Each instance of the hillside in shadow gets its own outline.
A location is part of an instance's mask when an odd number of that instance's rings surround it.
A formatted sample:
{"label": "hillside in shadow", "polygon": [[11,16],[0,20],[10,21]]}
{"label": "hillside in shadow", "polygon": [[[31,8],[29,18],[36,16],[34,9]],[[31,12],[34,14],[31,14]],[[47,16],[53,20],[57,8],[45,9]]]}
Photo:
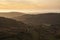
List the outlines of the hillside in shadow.
{"label": "hillside in shadow", "polygon": [[29,14],[21,16],[15,17],[16,20],[21,21],[27,24],[28,25],[30,25],[30,28],[31,26],[33,30],[31,31],[30,29],[33,39],[34,40],[60,40],[60,13],[45,13],[43,14],[31,15]]}
{"label": "hillside in shadow", "polygon": [[[0,40],[31,40],[31,37],[30,37],[31,36],[30,33],[28,33],[27,28],[30,27],[22,22],[20,21],[17,21],[13,19],[10,19],[10,18],[0,17]],[[30,36],[29,36],[30,35]]]}
{"label": "hillside in shadow", "polygon": [[0,40],[60,40],[60,14],[58,13],[47,13],[45,14],[40,14],[34,15],[28,14],[21,16],[15,17],[14,19],[2,17],[0,17]]}
{"label": "hillside in shadow", "polygon": [[46,24],[60,24],[60,13],[45,13],[43,14],[38,14],[34,15],[28,14],[16,17],[15,18],[15,19],[23,22],[27,24],[35,25]]}

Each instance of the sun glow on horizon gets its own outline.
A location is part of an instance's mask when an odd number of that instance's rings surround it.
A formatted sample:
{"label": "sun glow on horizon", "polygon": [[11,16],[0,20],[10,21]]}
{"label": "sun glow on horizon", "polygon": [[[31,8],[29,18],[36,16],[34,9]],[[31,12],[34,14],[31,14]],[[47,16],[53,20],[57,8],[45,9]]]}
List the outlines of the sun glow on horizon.
{"label": "sun glow on horizon", "polygon": [[28,11],[27,10],[31,11],[35,11],[39,10],[37,11],[42,10],[47,10],[45,9],[50,10],[60,10],[60,0],[0,0],[0,9],[7,10],[5,9],[10,10],[15,10],[26,11],[24,10]]}
{"label": "sun glow on horizon", "polygon": [[53,12],[60,13],[60,10],[46,10],[48,9],[42,10],[7,10],[1,9],[0,12],[4,12],[2,13],[7,12],[20,12],[28,14],[32,14],[33,12],[33,14],[38,13],[42,13]]}

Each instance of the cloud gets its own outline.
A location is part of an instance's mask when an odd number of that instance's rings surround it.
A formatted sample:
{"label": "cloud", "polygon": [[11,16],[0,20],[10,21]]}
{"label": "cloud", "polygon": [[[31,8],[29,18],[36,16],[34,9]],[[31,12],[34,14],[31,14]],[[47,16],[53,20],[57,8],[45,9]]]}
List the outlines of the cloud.
{"label": "cloud", "polygon": [[41,4],[39,3],[45,4],[49,4],[53,3],[51,4],[60,3],[60,0],[0,0],[0,2],[17,2],[21,3],[19,2],[24,3],[34,3]]}
{"label": "cloud", "polygon": [[60,9],[60,0],[0,0],[0,9],[37,9],[35,10],[44,9]]}

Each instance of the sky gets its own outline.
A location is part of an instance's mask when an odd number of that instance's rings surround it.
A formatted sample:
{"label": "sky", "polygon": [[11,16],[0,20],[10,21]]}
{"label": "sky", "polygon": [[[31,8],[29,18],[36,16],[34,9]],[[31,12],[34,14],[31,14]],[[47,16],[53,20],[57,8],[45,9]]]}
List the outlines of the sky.
{"label": "sky", "polygon": [[56,11],[57,9],[57,12],[60,12],[60,0],[0,0],[0,11],[5,11],[10,10],[8,11],[15,10],[22,11],[24,12],[31,11],[33,12],[38,11],[36,12],[45,10],[52,11],[50,10]]}

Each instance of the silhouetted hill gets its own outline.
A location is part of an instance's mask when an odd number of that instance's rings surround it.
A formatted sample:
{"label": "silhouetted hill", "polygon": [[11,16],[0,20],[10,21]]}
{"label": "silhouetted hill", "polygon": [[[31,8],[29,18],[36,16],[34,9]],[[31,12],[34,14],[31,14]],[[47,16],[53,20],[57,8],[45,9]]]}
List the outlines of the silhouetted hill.
{"label": "silhouetted hill", "polygon": [[[46,13],[46,14],[29,15],[31,14],[23,15],[23,16],[19,16],[15,18],[16,20],[13,19],[10,19],[10,18],[4,18],[4,17],[0,17],[0,40],[60,40],[60,14],[59,13]],[[26,23],[25,25],[24,23]],[[33,24],[34,26],[32,26]],[[21,23],[24,22],[24,23]],[[18,21],[17,20],[18,20]],[[27,24],[27,25],[26,25]]]}
{"label": "silhouetted hill", "polygon": [[[27,33],[27,28],[28,26],[20,21],[17,21],[13,19],[10,19],[10,18],[4,18],[4,17],[0,17],[0,40],[30,40],[31,38],[29,39],[29,36],[28,35],[31,35],[29,33]],[[26,37],[28,37],[26,38]],[[27,39],[28,38],[28,39]]]}
{"label": "silhouetted hill", "polygon": [[37,25],[44,24],[60,24],[60,13],[45,13],[43,14],[35,14],[37,15],[28,14],[16,17],[16,21],[17,20],[21,21],[27,24]]}
{"label": "silhouetted hill", "polygon": [[34,31],[32,31],[33,37],[34,40],[60,40],[60,13],[46,13],[42,14],[32,15],[29,14],[21,16],[16,17],[15,19],[19,21],[21,21],[29,25],[32,25]]}

